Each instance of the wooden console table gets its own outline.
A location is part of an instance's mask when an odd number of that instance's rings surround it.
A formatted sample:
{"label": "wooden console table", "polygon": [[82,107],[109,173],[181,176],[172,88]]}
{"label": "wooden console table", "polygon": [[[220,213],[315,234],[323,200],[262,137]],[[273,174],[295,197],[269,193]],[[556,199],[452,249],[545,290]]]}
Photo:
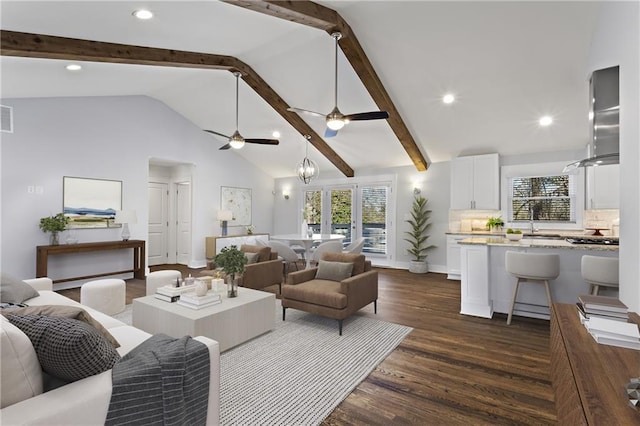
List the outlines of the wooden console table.
{"label": "wooden console table", "polygon": [[[552,308],[550,344],[551,356],[551,376],[555,394],[558,425],[603,425],[607,424],[630,425],[640,425],[640,411],[628,405],[628,398],[625,391],[626,384],[633,378],[640,377],[640,351],[600,344],[596,343],[584,326],[580,323],[575,305],[555,303]],[[631,321],[640,324],[640,316],[630,312]]]}
{"label": "wooden console table", "polygon": [[133,249],[133,268],[127,270],[102,273],[97,274],[59,279],[52,281],[56,283],[81,280],[133,272],[136,279],[145,279],[145,240],[129,240],[127,241],[113,241],[58,245],[37,246],[36,273],[36,277],[47,277],[48,256],[82,253],[97,251]]}

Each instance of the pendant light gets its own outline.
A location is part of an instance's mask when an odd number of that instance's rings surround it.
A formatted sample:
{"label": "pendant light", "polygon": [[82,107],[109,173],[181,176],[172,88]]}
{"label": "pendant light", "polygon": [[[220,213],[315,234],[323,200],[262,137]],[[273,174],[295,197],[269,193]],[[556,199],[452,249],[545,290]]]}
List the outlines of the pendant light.
{"label": "pendant light", "polygon": [[238,116],[239,106],[238,108],[239,102],[239,82],[240,72],[235,72],[233,73],[236,78],[236,130],[231,137],[229,143],[232,148],[236,149],[240,149],[244,146],[245,142],[244,138],[240,134],[238,130]]}
{"label": "pendant light", "polygon": [[306,145],[305,156],[303,160],[297,165],[296,170],[298,176],[301,181],[305,184],[309,184],[311,180],[318,177],[319,173],[319,168],[316,163],[308,158],[308,146],[311,135],[305,135],[306,140]]}

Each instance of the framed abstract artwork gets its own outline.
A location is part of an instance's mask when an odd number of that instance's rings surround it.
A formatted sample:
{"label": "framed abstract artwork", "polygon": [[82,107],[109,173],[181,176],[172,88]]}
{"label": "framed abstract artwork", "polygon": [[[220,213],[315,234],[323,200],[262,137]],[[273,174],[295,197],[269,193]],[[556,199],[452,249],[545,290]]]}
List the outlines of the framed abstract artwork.
{"label": "framed abstract artwork", "polygon": [[63,212],[70,220],[67,228],[116,228],[122,225],[113,223],[116,211],[122,210],[122,181],[63,176]]}
{"label": "framed abstract artwork", "polygon": [[228,187],[222,186],[221,189],[221,210],[230,210],[233,214],[233,219],[228,222],[228,226],[249,226],[252,222],[252,198],[251,189],[247,188]]}

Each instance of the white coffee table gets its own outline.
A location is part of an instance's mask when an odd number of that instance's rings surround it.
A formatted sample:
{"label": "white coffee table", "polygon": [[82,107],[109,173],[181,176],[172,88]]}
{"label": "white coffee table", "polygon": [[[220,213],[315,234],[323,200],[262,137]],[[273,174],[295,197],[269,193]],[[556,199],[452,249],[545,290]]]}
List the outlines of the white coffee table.
{"label": "white coffee table", "polygon": [[275,328],[275,294],[239,287],[238,292],[238,297],[232,298],[223,297],[222,303],[204,309],[196,310],[173,303],[166,302],[149,296],[133,299],[132,325],[152,334],[163,333],[176,338],[186,335],[195,336],[202,335],[218,341],[221,352],[236,346]]}

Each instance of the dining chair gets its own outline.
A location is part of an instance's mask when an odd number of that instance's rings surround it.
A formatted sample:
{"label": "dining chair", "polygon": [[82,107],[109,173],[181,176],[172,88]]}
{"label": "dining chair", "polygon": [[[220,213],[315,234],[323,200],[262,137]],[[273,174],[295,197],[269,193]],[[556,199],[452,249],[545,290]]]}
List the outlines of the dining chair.
{"label": "dining chair", "polygon": [[359,238],[353,241],[343,249],[343,253],[361,254],[359,253],[361,253],[364,246],[365,240],[364,236]]}
{"label": "dining chair", "polygon": [[323,253],[328,252],[341,253],[343,250],[341,241],[337,240],[326,241],[319,244],[317,248],[312,252],[311,257],[311,261],[317,264],[321,258]]}
{"label": "dining chair", "polygon": [[283,258],[283,274],[286,278],[291,266],[295,265],[296,270],[298,270],[298,264],[297,262],[301,259],[295,251],[291,247],[279,241],[270,240],[268,244],[273,251],[277,252],[279,257]]}

